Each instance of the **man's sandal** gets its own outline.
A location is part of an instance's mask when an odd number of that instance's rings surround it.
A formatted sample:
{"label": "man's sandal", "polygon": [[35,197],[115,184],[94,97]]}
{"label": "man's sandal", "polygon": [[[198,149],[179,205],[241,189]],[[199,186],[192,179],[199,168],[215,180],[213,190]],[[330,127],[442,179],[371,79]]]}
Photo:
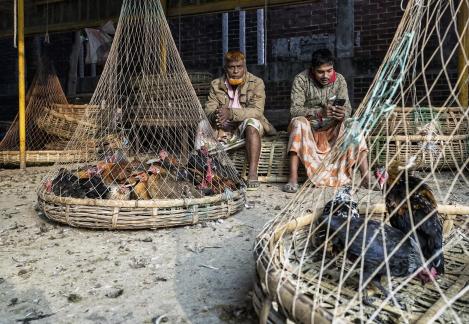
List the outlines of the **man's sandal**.
{"label": "man's sandal", "polygon": [[297,184],[286,183],[282,188],[283,191],[289,193],[296,193],[298,191],[299,185]]}
{"label": "man's sandal", "polygon": [[249,191],[253,191],[258,190],[259,186],[260,188],[260,184],[259,180],[247,180],[246,185],[247,187],[245,188]]}

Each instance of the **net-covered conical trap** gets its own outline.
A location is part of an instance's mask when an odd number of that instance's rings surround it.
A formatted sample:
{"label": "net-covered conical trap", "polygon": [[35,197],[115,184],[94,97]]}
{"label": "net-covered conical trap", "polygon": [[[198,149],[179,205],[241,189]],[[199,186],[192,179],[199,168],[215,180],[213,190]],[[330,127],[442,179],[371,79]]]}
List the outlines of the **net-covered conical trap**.
{"label": "net-covered conical trap", "polygon": [[176,48],[159,1],[154,0],[136,1],[123,1],[119,23],[104,70],[90,104],[97,107],[89,112],[84,120],[90,125],[78,128],[68,145],[67,149],[88,150],[90,145],[97,145],[98,151],[96,157],[83,163],[57,164],[52,172],[45,178],[38,191],[39,202],[45,215],[51,219],[74,226],[95,228],[122,229],[156,228],[192,224],[204,221],[227,217],[242,209],[245,203],[244,186],[225,153],[209,154],[204,143],[195,143],[196,135],[202,132],[207,135],[198,137],[209,141],[214,140],[207,121]]}
{"label": "net-covered conical trap", "polygon": [[[46,55],[43,55],[32,83],[26,95],[26,108],[25,112],[26,126],[26,163],[31,164],[54,163],[59,161],[68,162],[86,160],[92,152],[86,151],[70,150],[63,152],[70,136],[65,136],[57,129],[63,129],[69,134],[74,131],[80,122],[81,116],[76,116],[78,110],[82,115],[88,109],[88,105],[74,106],[68,105],[66,98],[52,64]],[[10,128],[0,143],[0,164],[20,164],[19,141],[19,121],[17,115]],[[66,125],[54,116],[61,114],[62,120],[69,119]]]}
{"label": "net-covered conical trap", "polygon": [[[341,136],[316,175],[310,178],[288,205],[266,226],[258,237],[255,252],[257,278],[253,304],[263,322],[282,323],[288,319],[300,323],[345,322],[365,322],[388,323],[401,322],[422,323],[439,322],[463,323],[469,321],[469,227],[469,201],[468,196],[469,180],[467,143],[457,151],[447,147],[467,129],[469,122],[466,98],[468,55],[460,51],[458,75],[458,52],[462,47],[461,36],[468,32],[469,22],[466,18],[458,27],[457,19],[469,1],[414,1],[410,0],[395,37],[368,93],[353,118],[347,121],[347,131]],[[368,162],[371,175],[370,181],[363,181],[358,168],[352,168],[353,177],[337,188],[314,187],[349,150],[366,140],[369,144]],[[458,117],[444,140],[439,137],[442,109],[435,109],[432,116],[422,126],[422,133],[417,139],[415,129],[397,126],[385,127],[395,120],[392,113],[398,107],[409,107],[418,114],[428,114],[428,108],[457,107]],[[396,130],[403,131],[403,141],[419,148],[411,152],[402,144],[393,152],[390,145],[378,145],[374,137],[384,138],[388,143]],[[457,156],[449,170],[440,170],[439,162],[448,152]],[[431,164],[422,169],[422,154],[432,155]],[[361,185],[370,182],[377,190],[362,189]],[[396,123],[405,126],[405,118]]]}

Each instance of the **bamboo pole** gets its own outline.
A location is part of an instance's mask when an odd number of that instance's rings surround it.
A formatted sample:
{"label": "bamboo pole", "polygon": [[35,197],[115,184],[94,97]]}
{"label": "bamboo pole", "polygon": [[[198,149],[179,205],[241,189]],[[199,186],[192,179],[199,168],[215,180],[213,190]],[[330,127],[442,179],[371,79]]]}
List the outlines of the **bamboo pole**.
{"label": "bamboo pole", "polygon": [[[319,208],[291,221],[285,224],[279,228],[275,231],[274,236],[273,242],[277,241],[284,235],[292,232],[296,230],[309,225],[313,222],[322,214],[323,208]],[[441,204],[437,206],[437,211],[442,214],[449,215],[469,215],[469,206],[461,205],[445,205]],[[378,203],[367,206],[368,205],[359,205],[358,208],[360,214],[382,214],[386,212],[386,208],[385,204],[381,203]]]}
{"label": "bamboo pole", "polygon": [[460,11],[458,15],[458,24],[459,34],[461,38],[461,41],[458,52],[458,58],[459,98],[460,105],[465,108],[468,108],[469,96],[468,90],[469,84],[469,67],[466,59],[469,60],[469,27],[465,25],[468,24],[469,16],[469,5],[466,0],[463,0]]}
{"label": "bamboo pole", "polygon": [[20,161],[20,169],[24,170],[26,167],[26,136],[25,127],[26,129],[25,120],[25,69],[24,46],[24,0],[18,0],[18,63],[19,101],[19,133]]}

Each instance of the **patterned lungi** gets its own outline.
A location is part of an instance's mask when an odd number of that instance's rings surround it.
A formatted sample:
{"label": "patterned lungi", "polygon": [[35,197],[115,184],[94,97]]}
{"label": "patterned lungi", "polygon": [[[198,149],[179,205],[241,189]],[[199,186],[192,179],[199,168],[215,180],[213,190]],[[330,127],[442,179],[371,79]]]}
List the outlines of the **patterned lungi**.
{"label": "patterned lungi", "polygon": [[198,149],[202,146],[207,146],[208,148],[215,147],[220,142],[227,144],[233,143],[240,139],[244,138],[245,134],[244,134],[247,126],[250,126],[256,129],[259,133],[262,138],[264,131],[263,126],[259,120],[254,118],[248,118],[242,122],[238,123],[232,123],[230,128],[222,129],[214,129],[207,120],[204,120],[199,123],[196,137],[195,142],[195,148]]}
{"label": "patterned lungi", "polygon": [[359,145],[349,148],[342,157],[332,164],[325,166],[319,173],[319,167],[326,156],[331,150],[336,141],[344,132],[344,122],[325,130],[313,130],[308,120],[304,117],[295,117],[290,123],[288,131],[290,132],[288,148],[288,152],[294,152],[298,155],[306,170],[309,178],[313,180],[314,184],[319,187],[323,186],[334,187],[342,186],[350,183],[353,172],[353,168],[358,161],[360,153],[368,150],[364,137],[362,137]]}

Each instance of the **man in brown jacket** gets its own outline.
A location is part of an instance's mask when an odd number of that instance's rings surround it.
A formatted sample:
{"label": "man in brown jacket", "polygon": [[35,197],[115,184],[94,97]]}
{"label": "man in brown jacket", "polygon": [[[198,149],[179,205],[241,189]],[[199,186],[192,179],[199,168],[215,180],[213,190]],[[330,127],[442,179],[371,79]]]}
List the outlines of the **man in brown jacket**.
{"label": "man in brown jacket", "polygon": [[247,71],[245,55],[239,51],[228,51],[224,57],[224,75],[212,81],[209,95],[205,107],[205,112],[210,123],[215,133],[216,138],[220,141],[230,142],[236,139],[245,137],[246,143],[246,148],[249,164],[248,183],[247,181],[248,189],[254,190],[259,187],[257,172],[261,146],[261,137],[265,134],[273,135],[276,131],[264,116],[265,96],[265,89],[263,80],[255,76]]}

